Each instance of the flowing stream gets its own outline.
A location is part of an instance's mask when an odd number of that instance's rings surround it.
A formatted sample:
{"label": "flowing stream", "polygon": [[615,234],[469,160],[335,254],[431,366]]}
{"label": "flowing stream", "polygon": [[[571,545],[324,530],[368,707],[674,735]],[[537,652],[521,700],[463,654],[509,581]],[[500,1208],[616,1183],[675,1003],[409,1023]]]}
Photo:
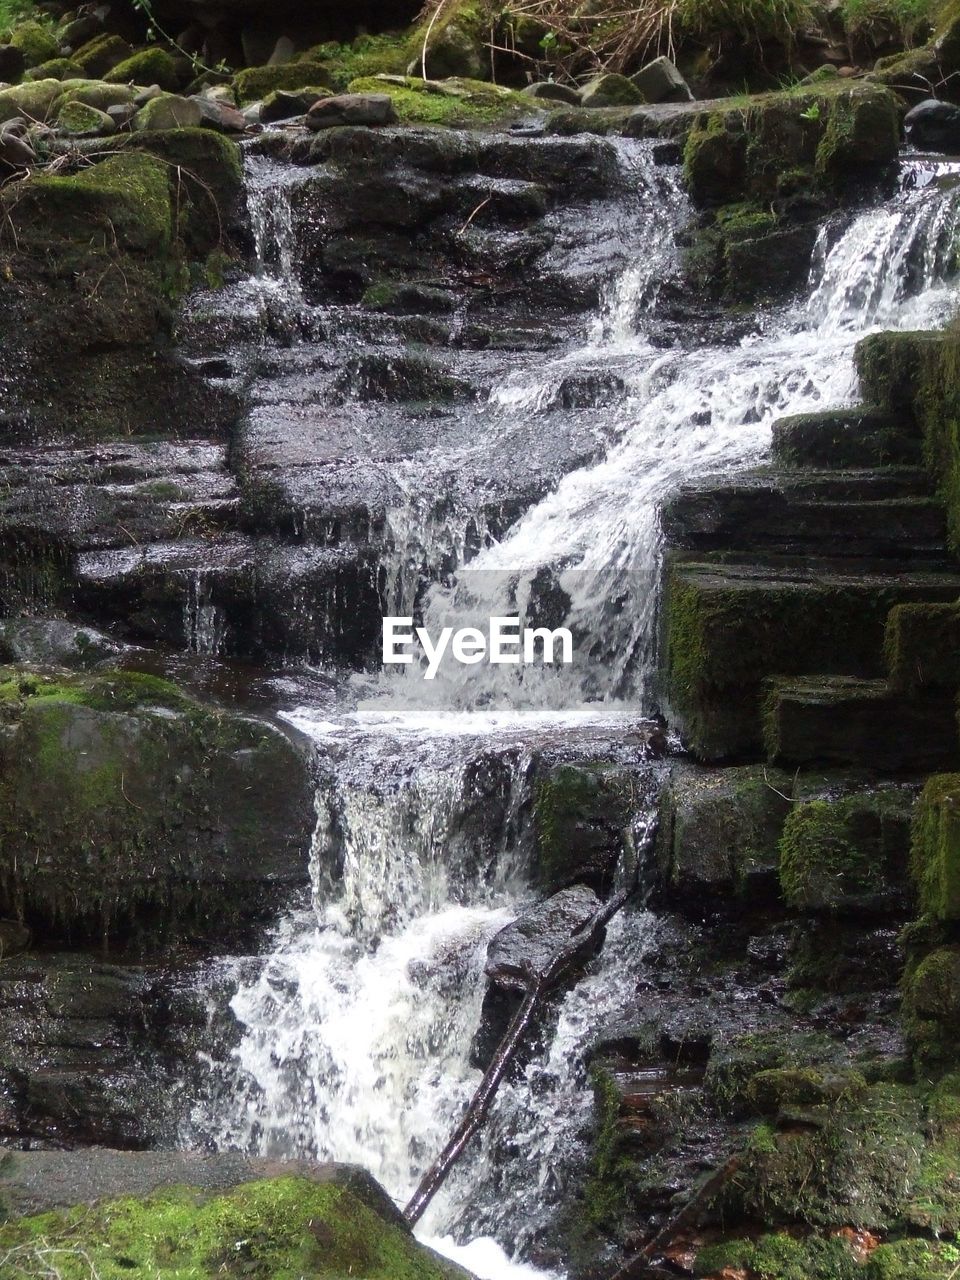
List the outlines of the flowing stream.
{"label": "flowing stream", "polygon": [[[277,1156],[313,1155],[364,1164],[402,1204],[449,1135],[480,1076],[470,1057],[483,999],[486,943],[531,900],[529,806],[538,759],[605,759],[616,749],[651,783],[638,801],[639,821],[656,785],[641,745],[625,747],[651,710],[649,688],[655,657],[660,502],[679,482],[762,462],[775,417],[855,401],[853,348],[875,329],[935,327],[949,315],[959,204],[949,167],[907,162],[903,186],[889,202],[823,228],[805,296],[790,307],[766,311],[742,341],[664,347],[659,340],[661,285],[678,274],[676,236],[691,216],[677,175],[654,165],[646,143],[613,142],[625,178],[622,236],[643,230],[643,261],[626,267],[586,330],[558,354],[522,356],[484,403],[466,408],[462,444],[395,467],[396,488],[407,497],[388,512],[387,612],[418,614],[429,628],[479,624],[495,614],[542,618],[545,582],[576,639],[579,660],[567,666],[464,666],[446,663],[430,683],[416,662],[383,679],[362,681],[336,707],[299,707],[290,718],[317,741],[319,767],[312,901],[284,920],[260,962],[233,962],[239,1043],[227,1061],[211,1062],[209,1095],[195,1108],[192,1131],[217,1144]],[[590,1093],[584,1058],[591,1039],[628,1002],[654,918],[633,909],[613,921],[602,956],[561,1002],[548,1033],[519,1078],[504,1084],[486,1131],[433,1204],[419,1232],[485,1277],[530,1274],[521,1262],[548,1223],[569,1173],[582,1166]],[[615,388],[593,457],[568,472],[496,539],[469,498],[448,504],[442,517],[423,499],[425,478],[471,473],[511,433],[537,431],[572,375]],[[249,190],[261,267],[248,293],[298,302],[296,229],[288,198],[299,172],[251,159]]]}

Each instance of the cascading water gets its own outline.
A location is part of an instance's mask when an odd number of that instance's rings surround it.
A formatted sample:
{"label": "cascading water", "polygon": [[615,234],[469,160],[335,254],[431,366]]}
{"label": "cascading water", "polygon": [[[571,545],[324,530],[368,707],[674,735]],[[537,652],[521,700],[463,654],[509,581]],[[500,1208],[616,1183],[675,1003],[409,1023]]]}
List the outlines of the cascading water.
{"label": "cascading water", "polygon": [[[926,186],[913,181],[892,202],[821,233],[805,303],[763,315],[755,333],[735,343],[658,347],[660,287],[676,269],[675,235],[689,217],[678,182],[653,166],[643,144],[621,144],[619,156],[639,195],[628,214],[646,227],[646,261],[623,272],[583,342],[550,359],[530,358],[464,416],[463,445],[428,460],[433,476],[467,471],[520,423],[545,424],[572,374],[613,390],[595,458],[562,477],[496,540],[478,504],[463,500],[436,516],[423,500],[424,462],[396,464],[396,488],[410,500],[388,513],[393,548],[385,556],[389,613],[419,610],[428,628],[476,623],[493,615],[540,616],[546,584],[588,660],[565,669],[445,666],[429,685],[415,667],[366,689],[372,696],[343,716],[303,706],[291,718],[316,739],[323,763],[313,855],[314,901],[284,922],[255,975],[238,974],[232,1008],[243,1034],[231,1059],[211,1066],[211,1098],[196,1108],[193,1129],[218,1144],[283,1156],[308,1154],[363,1163],[402,1201],[442,1146],[479,1078],[469,1056],[483,994],[486,944],[526,901],[525,813],[535,752],[556,749],[563,758],[595,758],[643,712],[654,656],[659,502],[681,481],[762,461],[775,416],[849,403],[855,394],[853,345],[872,329],[937,326],[949,313],[947,289],[960,206],[944,166]],[[422,1230],[454,1242],[487,1235],[520,1254],[536,1241],[556,1202],[557,1186],[584,1155],[579,1137],[588,1109],[585,1052],[591,1034],[628,1004],[641,951],[636,940],[656,924],[636,913],[614,920],[603,955],[560,1005],[554,1032],[518,1078],[503,1085],[479,1150],[470,1152],[432,1207]],[[279,281],[294,268],[293,230],[286,193],[272,222],[264,213],[261,178],[252,186],[259,252]],[[464,1257],[490,1276],[508,1274],[505,1258]]]}

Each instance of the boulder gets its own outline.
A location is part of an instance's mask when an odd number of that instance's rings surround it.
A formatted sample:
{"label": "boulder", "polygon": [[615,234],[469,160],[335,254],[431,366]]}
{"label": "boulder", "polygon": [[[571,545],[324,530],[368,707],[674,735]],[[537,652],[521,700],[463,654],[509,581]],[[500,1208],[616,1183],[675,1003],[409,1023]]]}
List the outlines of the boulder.
{"label": "boulder", "polygon": [[923,1068],[940,1067],[956,1064],[960,1055],[960,947],[946,946],[933,950],[910,968],[903,982],[901,1013],[905,1035],[918,1062]]}
{"label": "boulder", "polygon": [[165,91],[175,93],[181,86],[182,81],[176,60],[163,49],[152,47],[137,52],[112,67],[104,76],[104,80],[109,83],[147,85],[156,84]]}
{"label": "boulder", "polygon": [[[468,22],[461,20],[453,20],[435,26],[428,39],[426,57],[426,72],[428,79],[441,79],[449,77],[461,77],[480,80],[489,72],[489,56],[476,32],[470,29]],[[407,75],[418,76],[422,74],[421,40],[416,43],[417,57],[407,66]]]}
{"label": "boulder", "polygon": [[646,100],[641,90],[627,77],[614,73],[604,73],[593,78],[581,91],[580,102],[583,107],[626,107],[641,104]]}
{"label": "boulder", "polygon": [[68,102],[58,113],[57,123],[60,131],[76,137],[92,137],[108,135],[116,131],[116,122],[105,112],[79,102]]}
{"label": "boulder", "polygon": [[56,665],[78,670],[88,670],[130,651],[130,647],[91,627],[60,619],[28,618],[15,617],[0,620],[0,662]]}
{"label": "boulder", "polygon": [[673,62],[665,56],[661,56],[645,66],[631,78],[632,82],[642,95],[642,101],[653,104],[663,102],[685,102],[694,100],[694,96],[685,80]]}
{"label": "boulder", "polygon": [[[553,958],[592,920],[601,904],[593,891],[581,884],[563,890],[527,911],[517,920],[500,931],[488,945],[485,972],[492,982],[507,990],[525,990],[529,980],[545,972]],[[602,937],[595,938],[594,952],[602,946]]]}
{"label": "boulder", "polygon": [[15,84],[20,81],[26,68],[26,59],[22,50],[14,45],[8,44],[0,46],[0,82],[8,84]]}
{"label": "boulder", "polygon": [[53,111],[56,115],[66,103],[76,102],[95,108],[105,113],[113,106],[130,104],[134,101],[135,90],[132,86],[120,84],[108,84],[104,82],[81,79],[71,79],[61,82],[61,91],[54,100]]}
{"label": "boulder", "polygon": [[42,122],[50,117],[53,104],[62,91],[61,82],[53,79],[26,83],[0,90],[0,122],[19,117]]}
{"label": "boulder", "polygon": [[307,89],[298,91],[277,90],[266,97],[260,106],[260,123],[269,124],[305,115],[318,100],[331,95],[328,90]]}
{"label": "boulder", "polygon": [[525,87],[522,91],[524,95],[537,100],[553,101],[575,106],[580,105],[580,95],[576,90],[569,86],[550,81],[546,82],[535,82]]}
{"label": "boulder", "polygon": [[537,877],[542,888],[551,893],[573,883],[587,884],[598,891],[609,890],[624,848],[624,832],[630,817],[631,778],[624,773],[602,766],[561,765],[551,769],[535,783],[533,812],[537,854]]}
{"label": "boulder", "polygon": [[21,169],[28,168],[37,163],[37,156],[29,141],[16,132],[3,127],[0,131],[0,163],[8,169]]}
{"label": "boulder", "polygon": [[163,131],[199,127],[204,123],[204,113],[196,100],[181,97],[171,94],[152,99],[137,114],[134,120],[134,128],[139,131]]}
{"label": "boulder", "polygon": [[188,99],[198,106],[201,114],[201,126],[225,133],[243,133],[248,126],[244,115],[235,107],[228,103],[198,95]]}
{"label": "boulder", "polygon": [[242,106],[264,99],[268,94],[280,90],[293,91],[314,88],[318,88],[318,96],[324,90],[333,88],[331,73],[325,64],[311,59],[303,59],[281,66],[252,67],[238,73],[232,82],[238,104]]}
{"label": "boulder", "polygon": [[347,125],[362,126],[379,126],[397,123],[398,117],[391,98],[388,94],[371,94],[349,93],[319,99],[308,111],[306,123],[309,128],[317,132],[328,128]]}
{"label": "boulder", "polygon": [[917,148],[953,154],[960,152],[960,107],[933,99],[926,99],[912,108],[905,117],[904,124],[907,141]]}
{"label": "boulder", "polygon": [[51,937],[82,939],[135,935],[152,941],[202,935],[218,941],[278,912],[288,891],[306,882],[309,841],[314,823],[310,760],[288,737],[269,724],[197,704],[166,681],[128,671],[90,676],[7,668],[0,674],[0,717],[2,721],[0,819],[5,835],[0,861],[0,914],[15,915]]}
{"label": "boulder", "polygon": [[131,57],[134,51],[126,41],[115,35],[103,34],[90,41],[72,53],[72,60],[82,67],[85,74],[91,77],[102,77],[114,67]]}
{"label": "boulder", "polygon": [[33,67],[59,56],[60,51],[56,40],[47,27],[35,22],[23,22],[16,26],[11,34],[9,44],[22,52],[26,67]]}
{"label": "boulder", "polygon": [[41,64],[26,72],[23,78],[28,81],[43,79],[58,79],[63,80],[79,78],[83,77],[83,68],[68,58],[56,58]]}

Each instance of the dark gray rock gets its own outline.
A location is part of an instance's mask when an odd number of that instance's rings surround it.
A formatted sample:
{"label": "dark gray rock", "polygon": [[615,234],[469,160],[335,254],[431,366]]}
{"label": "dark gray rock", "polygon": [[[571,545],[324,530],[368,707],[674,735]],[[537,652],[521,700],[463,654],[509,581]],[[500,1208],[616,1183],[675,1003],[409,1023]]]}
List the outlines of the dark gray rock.
{"label": "dark gray rock", "polygon": [[[600,904],[596,894],[585,886],[577,885],[563,890],[527,911],[517,920],[500,931],[489,943],[485,971],[493,982],[507,989],[523,988],[529,980],[542,974],[556,954],[582,931],[594,916]],[[603,940],[597,937],[596,950]]]}
{"label": "dark gray rock", "polygon": [[26,67],[26,60],[23,51],[15,46],[7,44],[0,47],[0,82],[14,84],[20,82]]}
{"label": "dark gray rock", "polygon": [[665,56],[661,56],[645,66],[631,78],[634,85],[642,94],[645,101],[651,104],[666,102],[677,103],[694,101],[694,96],[685,80],[673,62]]}
{"label": "dark gray rock", "polygon": [[277,90],[267,96],[260,107],[259,119],[262,124],[269,124],[301,116],[307,114],[318,101],[317,92],[313,90],[301,90],[297,91]]}
{"label": "dark gray rock", "polygon": [[903,121],[908,142],[919,148],[953,154],[960,151],[960,107],[933,99],[926,99],[912,108]]}
{"label": "dark gray rock", "polygon": [[580,105],[580,95],[576,90],[569,86],[548,81],[550,82],[536,82],[525,87],[522,91],[524,95],[539,100],[554,101],[575,106]]}

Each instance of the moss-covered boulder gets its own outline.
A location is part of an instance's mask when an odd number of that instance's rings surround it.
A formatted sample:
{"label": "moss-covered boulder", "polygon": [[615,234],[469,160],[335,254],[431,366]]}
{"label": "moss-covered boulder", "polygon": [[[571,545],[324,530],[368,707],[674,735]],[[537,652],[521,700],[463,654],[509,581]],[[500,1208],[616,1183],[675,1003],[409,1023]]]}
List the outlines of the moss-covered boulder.
{"label": "moss-covered boulder", "polygon": [[907,604],[895,606],[888,617],[885,636],[885,650],[890,682],[895,688],[905,691],[931,687],[953,690],[960,688],[960,603],[940,603],[936,604]]}
{"label": "moss-covered boulder", "polygon": [[719,1112],[734,1118],[756,1114],[756,1092],[752,1083],[760,1073],[835,1068],[843,1057],[837,1043],[818,1033],[797,1031],[786,1033],[751,1033],[730,1037],[718,1037],[712,1047],[703,1083],[708,1097]]}
{"label": "moss-covered boulder", "polygon": [[748,765],[741,768],[698,770],[677,767],[661,793],[657,849],[661,883],[670,901],[695,910],[701,908],[705,899],[749,895],[751,900],[776,893],[777,844],[790,807],[791,778],[776,771]]}
{"label": "moss-covered boulder", "polygon": [[632,81],[625,76],[613,73],[604,73],[593,78],[584,87],[580,96],[581,104],[586,107],[626,107],[642,104],[645,100],[643,94]]}
{"label": "moss-covered boulder", "polygon": [[0,783],[0,913],[25,920],[49,936],[85,939],[142,932],[153,942],[164,935],[221,937],[279,910],[286,890],[305,881],[313,809],[309,762],[287,736],[267,724],[197,704],[164,680],[128,672],[90,676],[7,668],[0,670],[0,720],[3,724]]}
{"label": "moss-covered boulder", "polygon": [[202,109],[196,100],[173,94],[165,94],[154,98],[144,105],[134,118],[134,128],[139,131],[164,131],[200,127],[204,120]]}
{"label": "moss-covered boulder", "polygon": [[415,77],[370,77],[354,80],[348,87],[351,94],[387,94],[391,98],[399,120],[404,123],[430,124],[464,128],[505,125],[529,112],[530,102],[519,93],[492,84],[466,79],[450,79],[438,82],[421,80]]}
{"label": "moss-covered boulder", "polygon": [[175,93],[184,83],[177,61],[171,54],[158,47],[152,47],[138,52],[118,63],[105,73],[104,78],[108,83],[129,84],[148,86],[156,84],[164,91]]}
{"label": "moss-covered boulder", "polygon": [[861,387],[865,399],[902,418],[922,433],[925,459],[937,483],[938,492],[946,507],[951,550],[960,551],[960,433],[956,430],[960,416],[960,326],[952,325],[942,332],[906,332],[877,334],[863,340],[857,347],[856,357]]}
{"label": "moss-covered boulder", "polygon": [[0,123],[18,116],[41,122],[47,121],[51,116],[54,102],[62,92],[61,81],[54,79],[44,80],[24,83],[4,89],[0,89]]}
{"label": "moss-covered boulder", "polygon": [[57,122],[60,129],[67,134],[77,137],[95,137],[113,133],[117,127],[110,116],[94,107],[78,102],[66,103],[58,113]]}
{"label": "moss-covered boulder", "polygon": [[72,60],[82,67],[84,74],[92,78],[101,77],[117,65],[133,55],[133,51],[129,44],[118,36],[106,33],[92,39],[71,54]]}
{"label": "moss-covered boulder", "polygon": [[609,889],[624,848],[624,834],[631,810],[632,789],[629,777],[619,770],[598,763],[594,766],[564,765],[553,768],[535,783],[533,815],[536,845],[538,881],[546,893],[554,893],[571,884],[587,884],[599,890]]}
{"label": "moss-covered boulder", "polygon": [[921,911],[939,921],[951,922],[960,921],[960,774],[936,775],[929,779],[917,803],[913,829],[911,868]]}
{"label": "moss-covered boulder", "polygon": [[29,21],[18,24],[14,29],[8,42],[23,53],[27,68],[31,68],[58,57],[60,52],[57,41],[49,27],[37,22]]}
{"label": "moss-covered boulder", "polygon": [[384,1216],[346,1182],[317,1182],[302,1176],[287,1176],[249,1183],[224,1192],[205,1191],[187,1186],[159,1192],[144,1199],[128,1198],[17,1219],[0,1228],[0,1254],[5,1257],[56,1256],[60,1280],[85,1280],[93,1273],[105,1280],[180,1280],[184,1277],[207,1280],[228,1275],[293,1280],[308,1276],[321,1280],[338,1280],[346,1275],[359,1280],[444,1280],[448,1273],[439,1259],[417,1243],[402,1222]]}
{"label": "moss-covered boulder", "polygon": [[24,80],[29,81],[44,79],[55,79],[64,80],[83,76],[83,68],[71,59],[62,57],[51,59],[31,69],[25,73]]}
{"label": "moss-covered boulder", "polygon": [[774,301],[803,282],[808,274],[810,257],[816,235],[814,223],[794,225],[771,208],[748,201],[723,206],[707,214],[686,233],[685,272],[693,284],[710,292],[724,302],[740,305],[746,302]]}
{"label": "moss-covered boulder", "polygon": [[333,89],[335,80],[324,63],[305,59],[279,66],[252,67],[239,72],[234,78],[232,83],[238,104],[242,105],[263,99],[271,93],[280,90],[294,91],[308,88]]}
{"label": "moss-covered boulder", "polygon": [[128,85],[115,85],[96,80],[81,79],[65,79],[61,85],[61,91],[54,100],[52,111],[56,116],[64,106],[74,102],[93,107],[105,113],[110,107],[131,104],[135,96],[135,89]]}
{"label": "moss-covered boulder", "polygon": [[960,948],[949,946],[935,949],[918,962],[911,965],[904,979],[902,997],[902,1017],[904,1032],[918,1062],[925,1068],[951,1065],[960,1060]]}
{"label": "moss-covered boulder", "polygon": [[787,815],[779,845],[780,879],[786,903],[801,911],[877,912],[903,908],[909,856],[911,823],[914,794],[910,788],[889,787],[797,803]]}
{"label": "moss-covered boulder", "polygon": [[749,197],[765,201],[781,197],[795,189],[801,177],[809,187],[827,190],[879,174],[896,158],[899,146],[899,121],[895,96],[882,86],[838,84],[823,84],[758,96],[702,116],[687,136],[684,153],[685,170],[692,197],[701,204],[727,204]]}

